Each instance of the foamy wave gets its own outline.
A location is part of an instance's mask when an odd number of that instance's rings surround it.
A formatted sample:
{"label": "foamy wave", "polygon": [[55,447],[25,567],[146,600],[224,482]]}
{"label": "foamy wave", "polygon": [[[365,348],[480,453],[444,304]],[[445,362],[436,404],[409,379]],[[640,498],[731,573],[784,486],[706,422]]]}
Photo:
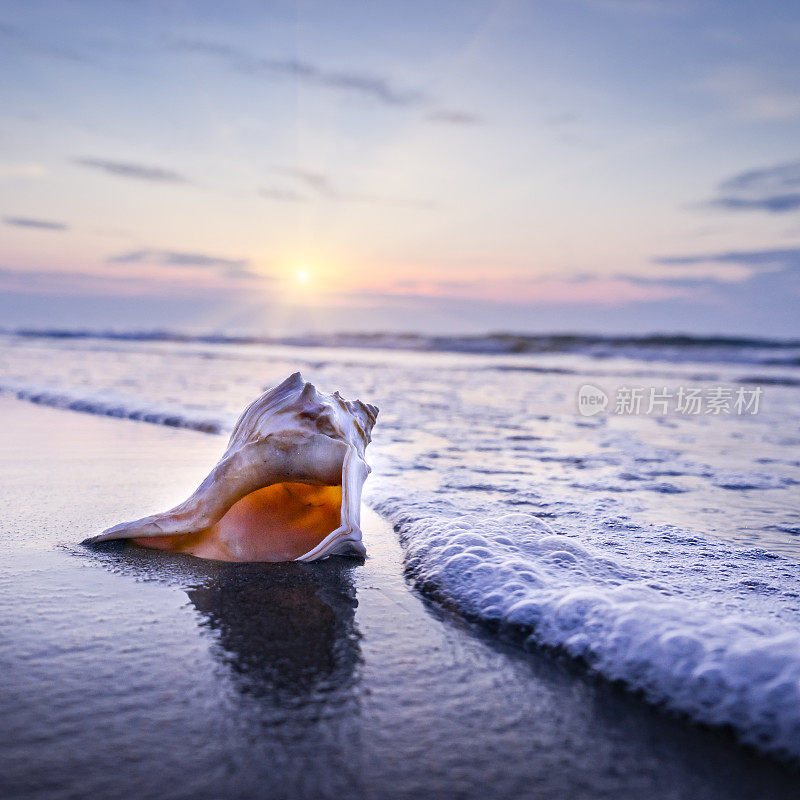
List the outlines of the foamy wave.
{"label": "foamy wave", "polygon": [[111,417],[122,418],[150,423],[211,433],[220,433],[231,428],[235,420],[226,415],[212,416],[206,411],[192,411],[180,406],[156,402],[105,390],[96,390],[72,388],[66,389],[28,384],[5,380],[0,385],[0,393],[11,395],[19,399],[51,407]]}
{"label": "foamy wave", "polygon": [[[739,548],[669,530],[640,532],[625,530],[624,536],[591,542],[556,533],[538,518],[528,514],[474,515],[432,514],[404,499],[387,497],[377,503],[377,509],[395,522],[406,550],[408,571],[422,592],[527,643],[561,650],[608,678],[643,692],[648,699],[708,724],[732,726],[744,742],[784,756],[800,757],[800,635],[797,625],[800,591],[797,564],[757,548]],[[674,582],[671,576],[685,574],[685,581]]]}

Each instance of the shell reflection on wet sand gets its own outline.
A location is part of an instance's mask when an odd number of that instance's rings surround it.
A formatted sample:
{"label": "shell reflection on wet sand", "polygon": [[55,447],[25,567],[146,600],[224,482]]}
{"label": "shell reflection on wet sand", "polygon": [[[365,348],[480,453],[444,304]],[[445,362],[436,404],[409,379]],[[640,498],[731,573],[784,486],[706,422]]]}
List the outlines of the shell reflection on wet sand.
{"label": "shell reflection on wet sand", "polygon": [[111,527],[85,543],[129,538],[142,546],[226,561],[310,561],[336,554],[365,555],[360,526],[361,490],[370,470],[364,456],[379,409],[374,406],[322,393],[296,373],[252,402],[236,423],[225,454],[196,491],[185,501],[169,511]]}

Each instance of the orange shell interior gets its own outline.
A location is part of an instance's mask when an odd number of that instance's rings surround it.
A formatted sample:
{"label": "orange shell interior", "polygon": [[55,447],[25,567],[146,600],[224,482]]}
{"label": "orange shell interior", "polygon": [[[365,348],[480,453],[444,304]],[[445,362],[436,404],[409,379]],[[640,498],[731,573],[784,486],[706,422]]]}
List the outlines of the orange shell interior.
{"label": "orange shell interior", "polygon": [[237,501],[215,525],[195,532],[174,535],[136,538],[134,542],[145,547],[191,554],[205,558],[229,561],[291,561],[309,552],[341,524],[342,485],[313,485],[301,483],[285,482],[265,487],[249,494]]}

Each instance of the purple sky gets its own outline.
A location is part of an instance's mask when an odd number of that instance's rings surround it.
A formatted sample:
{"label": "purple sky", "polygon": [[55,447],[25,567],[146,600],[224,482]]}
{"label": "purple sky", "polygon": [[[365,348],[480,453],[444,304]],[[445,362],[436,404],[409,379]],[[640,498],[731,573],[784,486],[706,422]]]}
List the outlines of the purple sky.
{"label": "purple sky", "polygon": [[799,336],[800,262],[800,9],[795,2],[715,2],[692,0],[571,0],[500,2],[297,3],[121,2],[46,2],[0,6],[0,36],[5,78],[0,89],[0,326],[162,328],[278,334],[310,330],[688,332]]}

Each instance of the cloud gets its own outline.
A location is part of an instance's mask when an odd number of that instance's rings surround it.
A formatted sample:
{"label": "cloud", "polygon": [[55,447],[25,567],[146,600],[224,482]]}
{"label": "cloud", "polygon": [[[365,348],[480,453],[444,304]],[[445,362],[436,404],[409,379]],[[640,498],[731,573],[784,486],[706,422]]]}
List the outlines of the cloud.
{"label": "cloud", "polygon": [[116,176],[163,183],[189,183],[185,177],[174,171],[148,165],[94,158],[75,158],[74,163],[111,174]]}
{"label": "cloud", "polygon": [[259,191],[259,195],[267,199],[291,203],[306,202],[313,198],[309,194],[327,199],[343,199],[341,193],[335,189],[329,177],[322,173],[313,171],[289,167],[275,167],[275,172],[287,178],[293,183],[300,187],[303,191],[293,188],[289,189],[281,187],[269,187]]}
{"label": "cloud", "polygon": [[166,265],[208,268],[222,268],[237,269],[246,267],[249,262],[245,259],[234,259],[198,253],[151,249],[142,249],[113,256],[107,259],[107,263],[120,264],[157,263]]}
{"label": "cloud", "polygon": [[749,170],[738,173],[722,182],[719,187],[721,191],[732,191],[753,190],[761,192],[775,192],[784,190],[800,189],[800,160],[796,161],[780,163],[769,167]]}
{"label": "cloud", "polygon": [[671,256],[661,257],[654,259],[655,263],[668,265],[685,264],[695,264],[711,262],[722,263],[734,263],[754,266],[781,264],[785,267],[800,267],[800,246],[791,248],[729,251],[725,251],[710,254]]}
{"label": "cloud", "polygon": [[717,187],[718,195],[705,203],[704,206],[729,211],[761,211],[776,214],[784,213],[800,209],[800,160],[776,164],[768,167],[748,170],[736,174],[722,181]]}
{"label": "cloud", "polygon": [[452,125],[474,125],[482,122],[482,118],[478,115],[473,113],[453,110],[440,110],[433,111],[425,116],[428,121]]}
{"label": "cloud", "polygon": [[260,190],[259,195],[268,199],[283,202],[306,202],[316,199],[346,203],[361,203],[404,208],[432,208],[431,202],[410,198],[375,195],[368,193],[342,191],[329,176],[321,172],[291,167],[278,166],[274,168],[276,172],[286,177],[299,188],[288,189],[281,187],[271,187]]}
{"label": "cloud", "polygon": [[295,168],[279,167],[277,171],[292,178],[305,187],[318,194],[330,197],[335,197],[339,194],[334,188],[329,177],[322,173]]}
{"label": "cloud", "polygon": [[662,256],[652,259],[653,263],[673,268],[690,268],[693,272],[700,268],[700,274],[709,279],[713,279],[723,282],[740,282],[761,274],[782,272],[791,273],[800,273],[800,247],[747,250],[735,250],[701,254]]}
{"label": "cloud", "polygon": [[119,254],[108,258],[105,263],[117,265],[146,264],[155,264],[173,267],[184,267],[217,271],[228,277],[241,278],[256,278],[262,280],[272,280],[271,278],[253,269],[248,259],[223,257],[204,253],[153,249],[140,249]]}
{"label": "cloud", "polygon": [[63,223],[33,218],[23,217],[4,217],[3,221],[6,225],[43,230],[54,231],[63,231],[68,230],[68,226]]}
{"label": "cloud", "polygon": [[768,196],[754,199],[750,199],[726,196],[716,198],[709,201],[708,205],[718,209],[735,211],[740,210],[757,210],[772,213],[783,213],[800,209],[800,193],[794,194]]}
{"label": "cloud", "polygon": [[443,299],[455,299],[504,303],[527,303],[532,306],[551,305],[575,305],[618,307],[626,304],[683,297],[690,294],[685,287],[664,283],[639,283],[622,276],[604,276],[589,274],[564,277],[553,274],[534,275],[509,274],[502,276],[478,276],[449,280],[422,278],[408,278],[395,280],[389,286],[368,288],[352,293],[363,298]]}
{"label": "cloud", "polygon": [[130,298],[135,301],[140,301],[144,298],[153,298],[163,302],[188,298],[212,298],[227,304],[235,296],[248,302],[253,298],[254,281],[258,280],[262,285],[274,279],[265,275],[221,275],[213,271],[206,271],[200,275],[172,270],[150,280],[131,270],[78,271],[68,270],[13,268],[0,264],[0,296],[7,292],[17,296],[28,295],[62,297],[68,304],[69,298],[78,295]]}
{"label": "cloud", "polygon": [[390,105],[418,105],[427,101],[427,96],[422,92],[415,90],[398,90],[392,87],[385,79],[367,74],[349,73],[324,73],[317,70],[317,79],[321,84],[332,88],[352,91],[368,95],[374,99]]}
{"label": "cloud", "polygon": [[393,106],[415,106],[427,103],[429,99],[426,94],[418,90],[397,88],[386,78],[371,73],[330,70],[301,60],[258,57],[233,46],[201,40],[181,39],[171,41],[168,45],[171,49],[183,52],[196,53],[221,60],[233,69],[248,75],[291,78],[313,85],[341,92],[360,95],[383,104]]}

